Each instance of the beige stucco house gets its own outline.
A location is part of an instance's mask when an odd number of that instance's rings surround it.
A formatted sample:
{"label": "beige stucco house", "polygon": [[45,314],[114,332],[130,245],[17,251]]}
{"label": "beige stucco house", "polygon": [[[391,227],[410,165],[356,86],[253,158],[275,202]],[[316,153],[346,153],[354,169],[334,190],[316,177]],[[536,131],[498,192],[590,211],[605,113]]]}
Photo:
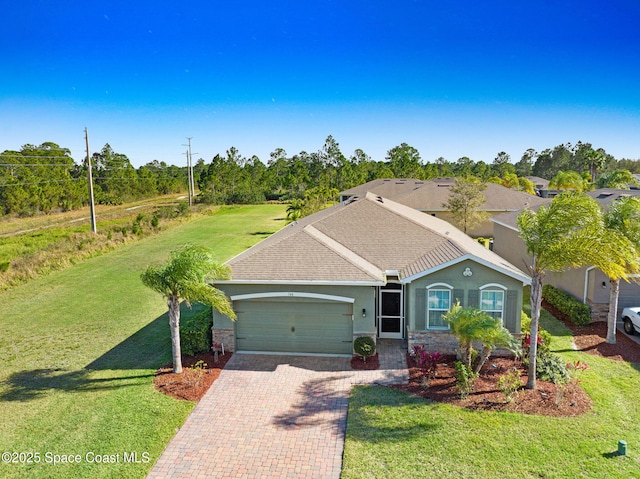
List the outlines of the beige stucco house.
{"label": "beige stucco house", "polygon": [[[608,279],[602,271],[591,266],[586,268],[569,269],[561,273],[547,273],[544,284],[550,284],[570,294],[577,299],[591,306],[592,320],[605,320],[608,313],[610,288]],[[512,212],[491,218],[495,225],[493,250],[498,254],[516,266],[526,271],[531,259],[527,252],[526,247],[518,233],[517,224],[517,217],[520,212]],[[634,281],[622,281],[620,285],[619,304],[618,314],[626,306],[638,306],[640,302],[640,285]],[[586,193],[592,197],[604,208],[621,197],[631,195],[640,197],[640,191],[636,190],[599,189]]]}

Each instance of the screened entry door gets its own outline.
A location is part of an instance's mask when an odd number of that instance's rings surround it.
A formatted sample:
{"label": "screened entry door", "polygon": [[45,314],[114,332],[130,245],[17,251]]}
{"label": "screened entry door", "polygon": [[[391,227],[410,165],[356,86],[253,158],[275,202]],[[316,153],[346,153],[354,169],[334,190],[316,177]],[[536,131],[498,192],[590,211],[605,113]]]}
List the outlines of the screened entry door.
{"label": "screened entry door", "polygon": [[378,337],[383,338],[402,339],[404,327],[403,294],[403,288],[402,284],[394,283],[389,283],[379,289],[379,302],[378,309],[379,313],[378,320]]}

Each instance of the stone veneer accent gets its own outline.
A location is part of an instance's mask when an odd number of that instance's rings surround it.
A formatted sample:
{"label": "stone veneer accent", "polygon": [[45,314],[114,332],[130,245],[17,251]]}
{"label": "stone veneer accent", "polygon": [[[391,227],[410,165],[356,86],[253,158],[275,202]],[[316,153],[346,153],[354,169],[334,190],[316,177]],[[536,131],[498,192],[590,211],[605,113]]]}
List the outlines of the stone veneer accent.
{"label": "stone veneer accent", "polygon": [[609,303],[593,303],[588,300],[588,304],[591,310],[591,322],[602,321],[607,321],[607,318],[609,310]]}
{"label": "stone veneer accent", "polygon": [[408,330],[408,348],[409,352],[415,345],[423,345],[431,352],[439,352],[443,354],[457,354],[458,340],[453,334],[448,331],[435,331],[413,330]]}
{"label": "stone veneer accent", "polygon": [[[458,355],[459,342],[456,336],[448,331],[436,331],[408,330],[408,348],[409,352],[416,345],[425,346],[428,352],[438,352],[442,354],[451,355],[453,354]],[[512,357],[513,353],[506,349],[502,349],[498,348],[493,350],[491,356],[503,356]],[[482,349],[482,343],[474,343],[473,347],[478,350]],[[519,341],[522,334],[516,334],[515,336]]]}
{"label": "stone veneer accent", "polygon": [[225,352],[235,352],[235,337],[233,329],[218,329],[212,328],[212,343],[223,343]]}

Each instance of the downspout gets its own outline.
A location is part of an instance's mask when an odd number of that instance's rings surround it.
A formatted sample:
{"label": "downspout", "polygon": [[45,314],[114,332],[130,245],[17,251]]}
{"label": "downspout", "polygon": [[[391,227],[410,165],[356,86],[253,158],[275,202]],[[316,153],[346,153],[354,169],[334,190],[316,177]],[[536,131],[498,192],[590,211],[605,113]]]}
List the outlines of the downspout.
{"label": "downspout", "polygon": [[587,304],[588,284],[588,280],[589,272],[592,270],[596,269],[595,266],[589,266],[585,271],[584,287],[583,302],[585,304]]}

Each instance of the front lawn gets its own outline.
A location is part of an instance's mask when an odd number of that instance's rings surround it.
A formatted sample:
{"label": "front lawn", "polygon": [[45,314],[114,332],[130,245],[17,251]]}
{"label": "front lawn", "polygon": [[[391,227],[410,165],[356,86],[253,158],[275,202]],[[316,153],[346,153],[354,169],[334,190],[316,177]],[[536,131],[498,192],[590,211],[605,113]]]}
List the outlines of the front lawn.
{"label": "front lawn", "polygon": [[[156,369],[172,359],[166,301],[141,283],[140,274],[147,265],[166,262],[170,250],[178,244],[190,242],[211,247],[223,262],[283,226],[284,205],[253,206],[223,207],[210,217],[200,217],[161,234],[144,239],[0,294],[2,317],[0,343],[3,358],[0,373],[0,453],[9,453],[0,465],[0,477],[23,478],[143,478],[193,408],[193,403],[174,400],[153,389],[153,377]],[[53,460],[66,461],[78,458],[80,463],[53,464]]]}
{"label": "front lawn", "polygon": [[[554,336],[552,349],[568,361],[583,360],[592,368],[581,375],[582,385],[593,401],[593,409],[584,415],[573,418],[559,418],[502,413],[469,411],[445,404],[427,402],[394,389],[370,386],[355,388],[350,401],[342,478],[397,478],[401,477],[476,478],[640,478],[640,410],[638,398],[640,387],[640,366],[574,351],[571,342],[571,333],[559,322],[545,312],[541,322]],[[627,441],[627,457],[618,457],[615,453],[619,439]]]}

